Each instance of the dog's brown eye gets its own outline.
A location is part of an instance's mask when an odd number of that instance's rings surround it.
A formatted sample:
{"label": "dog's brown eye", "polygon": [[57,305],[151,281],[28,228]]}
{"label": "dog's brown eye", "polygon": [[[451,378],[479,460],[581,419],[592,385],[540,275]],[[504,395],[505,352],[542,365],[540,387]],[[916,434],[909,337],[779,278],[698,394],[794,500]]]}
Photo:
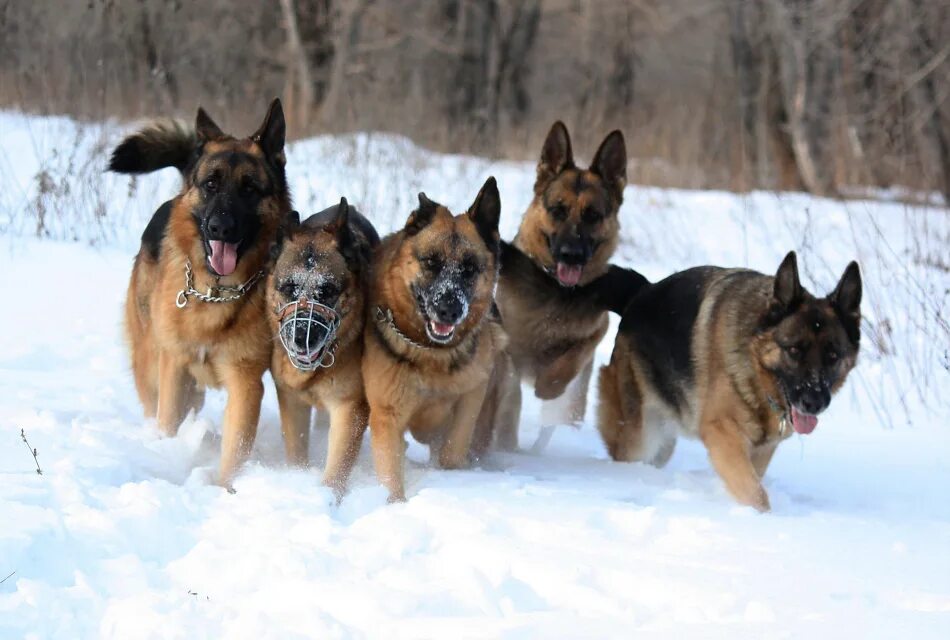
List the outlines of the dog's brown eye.
{"label": "dog's brown eye", "polygon": [[568,213],[566,207],[560,204],[557,204],[548,209],[551,216],[554,220],[559,222],[564,221],[567,217]]}
{"label": "dog's brown eye", "polygon": [[830,364],[834,364],[838,361],[839,357],[837,352],[833,350],[829,350],[826,354],[826,361]]}
{"label": "dog's brown eye", "polygon": [[798,359],[801,354],[801,349],[797,346],[793,345],[785,348],[788,355],[794,359]]}
{"label": "dog's brown eye", "polygon": [[257,185],[250,181],[242,183],[241,191],[245,195],[253,195],[259,191]]}
{"label": "dog's brown eye", "polygon": [[218,190],[218,182],[214,179],[209,179],[204,182],[204,189],[209,192],[213,193]]}

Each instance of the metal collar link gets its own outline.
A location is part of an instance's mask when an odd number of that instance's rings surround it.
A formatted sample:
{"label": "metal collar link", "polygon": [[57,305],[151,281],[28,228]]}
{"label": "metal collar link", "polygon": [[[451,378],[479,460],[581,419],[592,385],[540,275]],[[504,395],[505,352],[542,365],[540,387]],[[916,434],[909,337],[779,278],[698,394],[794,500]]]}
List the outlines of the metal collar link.
{"label": "metal collar link", "polygon": [[186,260],[185,267],[185,288],[179,291],[176,298],[176,306],[180,309],[187,305],[189,296],[201,301],[211,303],[223,303],[236,301],[244,296],[264,274],[264,269],[260,270],[243,283],[238,285],[221,285],[214,287],[209,287],[206,293],[199,292],[194,287],[193,273],[190,260]]}
{"label": "metal collar link", "polygon": [[386,324],[393,333],[411,346],[422,349],[431,349],[432,347],[415,341],[401,331],[395,324],[392,311],[389,309],[383,310],[383,308],[377,306],[375,312],[377,322]]}
{"label": "metal collar link", "polygon": [[788,430],[788,424],[789,420],[788,411],[782,407],[779,403],[770,396],[767,396],[768,403],[772,411],[779,416],[779,436],[784,438]]}

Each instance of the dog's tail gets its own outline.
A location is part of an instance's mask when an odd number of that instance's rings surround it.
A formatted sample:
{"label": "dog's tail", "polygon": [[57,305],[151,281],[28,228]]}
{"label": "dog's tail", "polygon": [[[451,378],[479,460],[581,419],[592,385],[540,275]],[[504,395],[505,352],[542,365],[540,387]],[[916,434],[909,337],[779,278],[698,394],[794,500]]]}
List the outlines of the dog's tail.
{"label": "dog's tail", "polygon": [[642,291],[648,288],[651,284],[648,279],[635,270],[610,265],[607,272],[589,285],[593,290],[596,303],[600,308],[622,316],[628,303]]}
{"label": "dog's tail", "polygon": [[184,175],[194,157],[198,144],[197,137],[194,131],[173,120],[162,120],[147,126],[125,138],[113,151],[108,166],[109,171],[126,174],[140,174],[152,172],[167,167],[175,167]]}

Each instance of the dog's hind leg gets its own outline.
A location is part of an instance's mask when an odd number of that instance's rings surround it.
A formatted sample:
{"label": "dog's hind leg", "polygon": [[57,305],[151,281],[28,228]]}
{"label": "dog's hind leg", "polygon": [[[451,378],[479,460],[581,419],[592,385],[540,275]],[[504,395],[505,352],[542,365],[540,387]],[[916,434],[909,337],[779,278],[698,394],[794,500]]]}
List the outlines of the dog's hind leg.
{"label": "dog's hind leg", "polygon": [[599,376],[598,428],[609,454],[614,461],[642,461],[644,453],[644,422],[642,393],[628,360],[629,356],[619,344],[609,365],[602,367]]}

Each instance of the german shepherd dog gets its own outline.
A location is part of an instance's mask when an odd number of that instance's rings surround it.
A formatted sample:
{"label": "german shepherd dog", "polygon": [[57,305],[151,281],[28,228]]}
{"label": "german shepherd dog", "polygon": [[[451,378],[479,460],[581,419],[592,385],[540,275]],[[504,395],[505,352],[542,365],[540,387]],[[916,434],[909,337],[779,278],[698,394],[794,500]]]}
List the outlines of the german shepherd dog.
{"label": "german shepherd dog", "polygon": [[154,125],[128,137],[114,151],[108,168],[119,173],[139,174],[170,166],[180,170],[184,178],[181,193],[158,209],[147,226],[132,271],[125,307],[125,328],[130,345],[135,385],[147,417],[155,417],[162,434],[173,436],[189,410],[200,410],[206,385],[227,389],[219,480],[226,487],[249,452],[255,437],[263,392],[262,375],[270,365],[272,348],[262,280],[269,257],[269,250],[291,208],[284,168],[285,122],[280,102],[275,99],[257,132],[240,140],[224,133],[203,110],[199,108],[194,133],[173,125]]}
{"label": "german shepherd dog", "polygon": [[497,354],[505,347],[506,337],[492,310],[498,269],[500,199],[494,178],[489,178],[467,212],[453,216],[445,207],[419,194],[419,206],[409,217],[403,229],[386,237],[374,254],[370,287],[370,306],[362,368],[370,411],[369,422],[377,476],[389,492],[390,501],[405,500],[403,473],[404,432],[408,428],[416,439],[431,446],[432,458],[441,468],[458,468],[468,465],[472,436]]}
{"label": "german shepherd dog", "polygon": [[308,452],[311,406],[329,412],[330,422],[328,454],[323,482],[342,497],[368,421],[368,411],[361,370],[365,313],[365,286],[372,251],[380,242],[374,226],[343,198],[339,204],[313,215],[301,224],[289,226],[276,249],[267,287],[267,300],[270,313],[271,335],[276,335],[278,344],[273,353],[271,369],[276,385],[281,417],[281,424],[288,460],[294,465],[305,466],[309,463]]}
{"label": "german shepherd dog", "polygon": [[[618,129],[610,133],[600,145],[589,168],[583,169],[575,166],[569,134],[563,122],[554,123],[544,143],[534,186],[534,196],[513,242],[514,248],[527,256],[546,277],[536,278],[532,265],[523,260],[503,260],[496,300],[510,341],[508,350],[517,374],[508,377],[508,388],[498,394],[499,404],[485,409],[494,414],[499,447],[510,450],[517,447],[517,422],[521,401],[519,378],[533,381],[536,396],[546,401],[560,397],[574,380],[560,407],[552,405],[558,415],[545,415],[542,419],[557,422],[575,422],[583,419],[594,351],[608,330],[608,316],[603,308],[584,304],[580,290],[607,272],[609,260],[618,243],[619,225],[618,214],[626,181],[626,153],[623,135]],[[552,288],[562,291],[563,295],[552,295]]]}
{"label": "german shepherd dog", "polygon": [[858,264],[851,261],[834,290],[825,298],[815,298],[800,285],[795,252],[788,253],[773,278],[750,270],[699,267],[679,272],[649,287],[632,299],[622,318],[610,363],[600,370],[599,428],[611,458],[620,461],[645,461],[660,467],[669,460],[675,445],[677,422],[685,435],[699,437],[706,446],[713,466],[736,501],[765,512],[771,507],[761,480],[778,444],[794,432],[807,435],[815,429],[819,417],[854,366],[859,350],[862,283]]}

